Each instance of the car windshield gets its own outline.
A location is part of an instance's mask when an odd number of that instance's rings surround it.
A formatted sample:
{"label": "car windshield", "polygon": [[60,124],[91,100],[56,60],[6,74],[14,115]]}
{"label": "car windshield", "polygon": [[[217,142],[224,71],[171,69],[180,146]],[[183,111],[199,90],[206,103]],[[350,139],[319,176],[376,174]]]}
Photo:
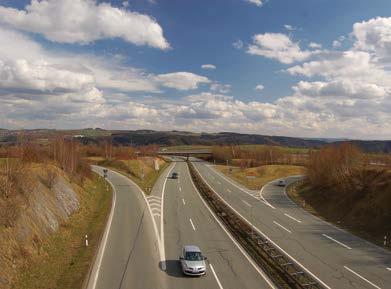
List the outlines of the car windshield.
{"label": "car windshield", "polygon": [[202,254],[199,252],[186,252],[185,256],[185,260],[192,261],[199,261],[203,260]]}

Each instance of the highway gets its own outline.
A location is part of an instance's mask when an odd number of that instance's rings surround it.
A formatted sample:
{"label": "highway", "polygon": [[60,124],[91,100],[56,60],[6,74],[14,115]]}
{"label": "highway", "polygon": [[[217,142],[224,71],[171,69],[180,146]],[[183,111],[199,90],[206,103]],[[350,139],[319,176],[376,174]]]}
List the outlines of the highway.
{"label": "highway", "polygon": [[[123,289],[128,288],[145,289],[206,288],[210,289],[265,288],[276,288],[262,270],[258,268],[249,256],[245,253],[214,216],[202,200],[192,183],[186,162],[181,161],[175,162],[162,173],[152,190],[151,195],[145,198],[139,188],[128,178],[110,170],[107,179],[113,186],[115,193],[113,212],[109,218],[107,227],[97,256],[89,278],[87,289]],[[200,277],[187,277],[182,274],[179,261],[182,245],[196,244],[207,258],[207,275]],[[179,179],[171,179],[166,176],[173,171],[179,173]],[[94,166],[93,170],[102,175],[102,168]],[[161,210],[157,211],[156,204],[162,205]],[[165,250],[161,250],[161,244],[165,244]],[[158,226],[161,219],[163,226]],[[157,202],[160,197],[162,201]]]}
{"label": "highway", "polygon": [[[149,210],[141,191],[135,184],[126,177],[109,170],[108,178],[114,189],[113,206],[102,241],[88,280],[87,289],[141,289],[166,288],[166,278],[165,273],[160,270],[159,265],[160,259],[159,248],[159,244]],[[94,166],[93,170],[102,175],[102,168]]]}
{"label": "highway", "polygon": [[[215,170],[211,164],[194,160],[193,164],[206,182],[217,193],[239,214],[255,226],[256,230],[264,235],[290,256],[326,288],[391,288],[391,273],[387,268],[391,267],[391,253],[366,241],[321,220],[298,207],[286,196],[284,188],[276,186],[276,181],[264,186],[262,193],[247,190]],[[291,182],[298,178],[286,178],[287,183]]]}
{"label": "highway", "polygon": [[[98,289],[112,288],[116,289],[193,288],[229,289],[246,288],[276,288],[273,284],[226,230],[202,199],[192,182],[186,162],[176,157],[174,162],[163,172],[152,189],[151,195],[145,197],[141,191],[131,180],[113,171],[109,171],[108,178],[114,188],[114,200],[113,207],[101,245],[89,278],[87,289]],[[261,193],[247,190],[221,174],[210,163],[195,161],[193,163],[200,174],[216,193],[220,195],[226,203],[289,256],[326,288],[390,288],[391,280],[391,254],[383,249],[369,243],[317,218],[298,207],[285,195],[284,188],[276,186],[276,181],[266,185]],[[183,245],[196,244],[208,258],[207,275],[197,278],[183,276],[178,258]],[[169,178],[173,171],[179,174],[179,179]],[[298,178],[292,177],[285,180],[289,183]],[[103,168],[94,167],[99,174]]]}
{"label": "highway", "polygon": [[[173,170],[179,174],[179,179],[169,179],[166,184],[166,191],[164,204],[164,223],[165,247],[167,267],[168,286],[173,289],[192,288],[224,289],[255,288],[275,288],[263,276],[263,272],[252,264],[251,259],[243,253],[216,219],[201,198],[192,183],[186,162],[177,161]],[[186,277],[182,274],[178,260],[182,246],[191,244],[198,245],[208,259],[209,263],[206,276],[198,278]]]}

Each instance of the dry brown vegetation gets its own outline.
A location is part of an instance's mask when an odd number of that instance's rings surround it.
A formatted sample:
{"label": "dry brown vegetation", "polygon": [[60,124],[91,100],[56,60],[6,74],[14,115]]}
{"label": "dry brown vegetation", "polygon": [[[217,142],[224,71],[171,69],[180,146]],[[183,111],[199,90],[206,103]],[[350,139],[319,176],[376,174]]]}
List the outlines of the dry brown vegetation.
{"label": "dry brown vegetation", "polygon": [[347,143],[337,145],[331,145],[310,153],[307,177],[300,189],[300,196],[322,216],[329,220],[344,226],[353,231],[378,243],[382,241],[384,235],[391,236],[391,169],[384,161],[382,166],[373,167],[373,157],[362,153],[357,147]]}
{"label": "dry brown vegetation", "polygon": [[308,158],[307,150],[303,149],[290,149],[278,146],[260,145],[235,145],[231,146],[212,146],[212,157],[216,162],[225,164],[227,160],[231,164],[243,168],[241,169],[266,165],[275,165],[279,164],[298,165],[303,165],[307,163],[307,156]]}
{"label": "dry brown vegetation", "polygon": [[[259,190],[267,183],[276,179],[290,176],[295,175],[302,175],[306,173],[306,168],[301,166],[285,165],[265,165],[257,167],[244,169],[237,167],[221,166],[217,166],[218,171],[219,170],[229,177],[233,179],[242,185],[250,189],[255,190]],[[250,179],[247,177],[250,173],[254,177]]]}

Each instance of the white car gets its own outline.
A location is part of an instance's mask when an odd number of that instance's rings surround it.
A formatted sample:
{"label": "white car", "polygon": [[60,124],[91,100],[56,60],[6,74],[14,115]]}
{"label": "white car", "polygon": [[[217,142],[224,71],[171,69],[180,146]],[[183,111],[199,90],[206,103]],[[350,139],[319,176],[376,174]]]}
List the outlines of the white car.
{"label": "white car", "polygon": [[205,261],[207,258],[203,256],[200,250],[197,246],[191,245],[183,246],[182,253],[179,259],[180,259],[182,270],[184,274],[194,276],[200,276],[205,275],[206,271],[206,266]]}
{"label": "white car", "polygon": [[280,186],[285,187],[286,185],[286,184],[285,180],[279,180],[277,185]]}

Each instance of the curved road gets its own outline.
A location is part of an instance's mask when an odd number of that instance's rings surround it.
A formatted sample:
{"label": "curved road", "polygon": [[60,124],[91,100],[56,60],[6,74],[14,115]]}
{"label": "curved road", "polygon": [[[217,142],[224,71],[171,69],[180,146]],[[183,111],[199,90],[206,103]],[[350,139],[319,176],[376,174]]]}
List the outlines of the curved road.
{"label": "curved road", "polygon": [[[391,280],[391,253],[379,247],[321,220],[295,205],[285,194],[285,188],[276,186],[276,181],[264,186],[262,193],[247,190],[223,175],[206,162],[194,161],[194,165],[207,183],[233,208],[273,242],[302,265],[303,269],[309,272],[321,283],[327,288],[356,288],[383,289],[390,288]],[[288,178],[287,182],[292,182],[296,178]]]}
{"label": "curved road", "polygon": [[[144,198],[140,189],[130,180],[126,177],[110,170],[107,178],[114,188],[115,202],[99,251],[88,282],[88,289],[166,289],[200,288],[217,289],[241,289],[275,288],[273,284],[229,234],[203,201],[192,183],[187,164],[181,160],[174,163],[163,172],[153,188],[150,196]],[[199,278],[187,277],[182,274],[178,259],[182,246],[192,244],[199,246],[208,259],[207,274]],[[173,171],[179,173],[179,179],[172,179],[166,176]],[[94,166],[94,170],[101,175],[103,168]],[[160,247],[163,243],[165,251]],[[162,226],[158,223],[162,220]],[[161,237],[165,238],[162,243]],[[161,257],[163,253],[163,263]]]}
{"label": "curved road", "polygon": [[[131,181],[126,177],[109,170],[108,177],[108,181],[112,184],[114,191],[113,206],[112,213],[109,217],[108,223],[93,267],[90,275],[87,287],[89,289],[140,289],[167,288],[165,274],[160,270],[159,265],[160,260],[159,253],[159,244],[155,232],[153,223],[146,203],[143,198],[141,190]],[[102,168],[94,166],[93,170],[102,175]]]}

